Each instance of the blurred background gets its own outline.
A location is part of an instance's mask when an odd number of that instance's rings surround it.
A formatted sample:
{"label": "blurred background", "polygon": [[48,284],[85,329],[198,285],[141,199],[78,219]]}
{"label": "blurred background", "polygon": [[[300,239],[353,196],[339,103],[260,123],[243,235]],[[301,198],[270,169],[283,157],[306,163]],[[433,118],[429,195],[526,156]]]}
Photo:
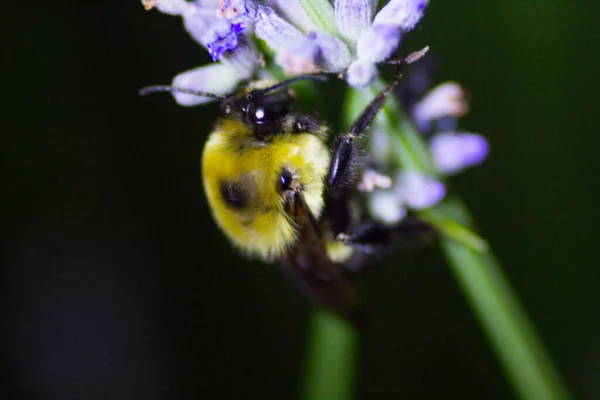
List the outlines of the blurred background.
{"label": "blurred background", "polygon": [[[184,31],[179,18],[145,11],[138,0],[98,2],[11,2],[3,13],[3,84],[5,92],[2,156],[2,244],[0,374],[4,399],[109,399],[200,398],[219,392],[224,397],[295,398],[300,391],[310,307],[276,268],[246,261],[235,253],[211,220],[198,174],[201,149],[214,121],[216,105],[182,109],[169,96],[137,97],[139,87],[169,82],[176,73],[208,62],[208,55]],[[491,156],[482,166],[452,178],[452,184],[468,204],[558,366],[577,398],[600,398],[600,258],[594,248],[600,235],[599,191],[597,169],[598,62],[600,57],[599,2],[590,1],[432,1],[423,21],[402,46],[403,53],[429,44],[440,60],[438,80],[459,80],[472,96],[471,112],[460,127],[485,134],[491,143]],[[357,392],[359,398],[421,398],[506,399],[514,396],[437,247],[418,252],[393,255],[383,267],[359,281],[372,323],[360,340]]]}

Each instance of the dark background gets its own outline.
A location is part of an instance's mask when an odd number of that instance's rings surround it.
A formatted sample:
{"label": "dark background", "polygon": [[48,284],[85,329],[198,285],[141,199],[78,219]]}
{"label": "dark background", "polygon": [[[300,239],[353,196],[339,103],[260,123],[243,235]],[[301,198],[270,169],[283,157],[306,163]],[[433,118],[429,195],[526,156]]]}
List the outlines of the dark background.
{"label": "dark background", "polygon": [[[214,121],[215,106],[188,109],[177,106],[168,95],[139,99],[136,91],[147,84],[168,83],[176,73],[208,62],[206,53],[183,30],[179,18],[143,10],[138,0],[65,3],[48,2],[13,2],[3,10],[3,52],[2,207],[4,214],[0,228],[3,237],[1,374],[6,398],[93,399],[203,398],[211,391],[234,397],[294,398],[301,386],[309,307],[274,267],[247,262],[234,252],[212,222],[201,187],[199,161],[202,145]],[[600,278],[597,251],[600,221],[597,170],[597,81],[600,38],[597,27],[600,4],[593,1],[432,1],[423,21],[402,48],[408,51],[429,44],[443,62],[438,78],[459,80],[472,96],[472,113],[460,123],[463,128],[485,134],[491,142],[492,154],[483,166],[452,179],[455,190],[462,194],[520,296],[542,338],[576,396],[591,399],[600,397],[600,298],[597,294]],[[436,246],[413,255],[397,254],[380,270],[365,276],[360,285],[372,319],[370,328],[361,338],[357,389],[360,398],[509,398],[514,396]]]}

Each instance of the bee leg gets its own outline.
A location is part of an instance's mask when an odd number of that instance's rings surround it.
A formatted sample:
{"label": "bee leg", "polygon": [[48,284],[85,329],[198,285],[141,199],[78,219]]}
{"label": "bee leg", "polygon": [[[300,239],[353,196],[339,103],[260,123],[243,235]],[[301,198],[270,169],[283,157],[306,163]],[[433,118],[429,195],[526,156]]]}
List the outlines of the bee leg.
{"label": "bee leg", "polygon": [[398,84],[401,76],[400,71],[400,66],[399,64],[395,75],[388,85],[376,95],[374,99],[370,102],[356,119],[347,133],[341,134],[337,137],[334,145],[332,158],[326,181],[326,185],[330,191],[346,186],[353,181],[353,174],[357,157],[357,150],[354,143],[355,138],[363,134],[385,103],[387,99]]}
{"label": "bee leg", "polygon": [[341,233],[337,235],[338,240],[361,247],[365,246],[367,250],[371,248],[402,247],[411,247],[418,244],[427,242],[433,237],[434,231],[432,226],[414,217],[408,217],[399,223],[391,226],[381,224],[374,222],[366,222],[351,227],[347,233]]}
{"label": "bee leg", "polygon": [[429,243],[433,238],[435,233],[433,227],[413,217],[409,217],[398,224],[390,226],[380,224],[373,222],[365,222],[352,227],[347,234],[339,234],[337,239],[345,243],[351,244],[355,249],[352,258],[343,265],[349,276],[355,276],[369,270],[395,249],[414,250]]}
{"label": "bee leg", "polygon": [[355,173],[358,156],[358,151],[353,141],[366,130],[398,83],[401,76],[399,64],[393,79],[364,109],[351,126],[349,132],[338,135],[334,144],[332,157],[326,178],[325,213],[330,216],[331,230],[334,235],[347,232],[350,221],[347,202],[349,191],[355,177]]}

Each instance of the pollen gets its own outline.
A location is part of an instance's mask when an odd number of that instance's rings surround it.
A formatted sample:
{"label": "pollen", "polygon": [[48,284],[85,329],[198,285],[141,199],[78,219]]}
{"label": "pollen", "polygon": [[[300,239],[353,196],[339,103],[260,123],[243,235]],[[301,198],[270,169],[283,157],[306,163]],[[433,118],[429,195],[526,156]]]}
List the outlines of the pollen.
{"label": "pollen", "polygon": [[157,0],[142,0],[143,5],[145,9],[146,10],[148,11],[152,9],[155,5]]}
{"label": "pollen", "polygon": [[222,18],[227,19],[229,20],[234,18],[239,15],[239,9],[233,5],[231,0],[221,0],[219,6],[217,10],[217,15]]}

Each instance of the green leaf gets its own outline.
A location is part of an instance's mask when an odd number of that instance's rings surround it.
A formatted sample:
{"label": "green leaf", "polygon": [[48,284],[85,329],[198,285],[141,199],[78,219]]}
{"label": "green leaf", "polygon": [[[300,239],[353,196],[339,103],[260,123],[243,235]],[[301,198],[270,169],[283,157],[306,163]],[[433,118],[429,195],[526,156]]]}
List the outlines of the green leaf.
{"label": "green leaf", "polygon": [[459,224],[438,210],[438,206],[430,209],[425,210],[418,213],[420,218],[434,226],[443,234],[465,245],[478,252],[488,252],[489,246],[485,240],[472,231]]}

